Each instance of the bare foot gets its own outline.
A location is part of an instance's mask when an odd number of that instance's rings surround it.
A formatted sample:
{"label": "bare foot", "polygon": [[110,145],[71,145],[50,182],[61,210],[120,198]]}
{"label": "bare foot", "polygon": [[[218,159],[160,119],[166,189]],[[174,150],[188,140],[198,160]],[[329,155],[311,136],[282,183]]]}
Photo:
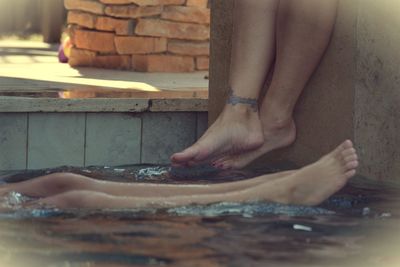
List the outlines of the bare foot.
{"label": "bare foot", "polygon": [[[318,205],[343,187],[351,177],[355,175],[358,164],[358,157],[351,141],[347,140],[330,153],[326,155],[313,164],[307,166],[284,178],[277,180],[275,184],[276,192],[279,192],[279,197],[275,201],[287,204],[308,205]],[[258,194],[262,194],[263,189],[261,184],[256,190],[259,190]]]}
{"label": "bare foot", "polygon": [[263,137],[260,119],[259,118],[258,112],[244,105],[238,105],[234,106],[228,104],[217,120],[195,144],[181,152],[173,155],[172,154],[171,161],[173,165],[191,165],[205,161],[210,161],[223,154],[228,153],[242,153],[259,148],[263,143]]}
{"label": "bare foot", "polygon": [[296,129],[295,124],[292,118],[282,123],[274,123],[263,121],[263,131],[264,141],[263,145],[259,148],[255,150],[240,154],[231,155],[227,155],[215,161],[214,164],[217,168],[224,169],[241,169],[249,164],[256,159],[263,155],[276,149],[285,147],[293,143],[295,139],[296,135]]}

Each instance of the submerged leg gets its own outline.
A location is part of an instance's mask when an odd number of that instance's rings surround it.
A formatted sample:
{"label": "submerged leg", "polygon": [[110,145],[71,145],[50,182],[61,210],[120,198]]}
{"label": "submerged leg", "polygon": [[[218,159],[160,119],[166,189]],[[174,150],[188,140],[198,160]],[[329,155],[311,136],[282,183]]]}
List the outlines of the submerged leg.
{"label": "submerged leg", "polygon": [[260,114],[263,128],[264,144],[257,150],[219,160],[216,164],[224,168],[240,169],[262,155],[278,148],[284,147],[293,143],[296,135],[296,130],[293,118],[293,110],[300,95],[320,61],[322,56],[328,45],[335,21],[337,8],[337,0],[281,0],[279,6],[277,29],[277,55],[274,72],[270,86],[264,99],[260,110]]}
{"label": "submerged leg", "polygon": [[0,186],[0,196],[12,191],[19,192],[19,193],[33,197],[43,197],[60,194],[72,190],[89,188],[92,187],[92,179],[84,176],[71,173],[55,173],[48,175],[39,177],[22,182],[14,183],[7,184]]}
{"label": "submerged leg", "polygon": [[305,167],[282,178],[269,181],[266,179],[264,183],[243,189],[235,190],[229,192],[221,193],[197,195],[179,195],[167,197],[126,197],[114,196],[104,193],[81,191],[73,191],[43,199],[39,201],[42,204],[60,208],[85,208],[90,209],[111,208],[173,207],[194,204],[207,204],[219,202],[238,202],[261,201],[269,201],[289,204],[316,205],[320,203],[343,187],[351,177],[355,174],[355,170],[358,165],[357,155],[350,141],[346,141],[330,153],[323,157],[315,163]]}
{"label": "submerged leg", "polygon": [[111,195],[118,196],[149,197],[166,197],[178,195],[206,194],[230,192],[230,191],[242,189],[260,184],[268,180],[278,179],[292,173],[294,171],[287,171],[268,175],[268,177],[258,177],[241,181],[204,185],[177,185],[167,184],[145,183],[123,183],[97,180],[84,176],[71,173],[57,173],[14,184],[8,184],[0,187],[0,196],[12,191],[33,197],[47,197],[73,191],[80,190],[104,193]]}
{"label": "submerged leg", "polygon": [[174,154],[171,158],[172,163],[177,165],[194,164],[205,160],[209,161],[225,153],[237,153],[256,149],[262,145],[263,141],[261,123],[259,117],[257,100],[266,77],[275,56],[275,23],[278,0],[235,0],[232,56],[230,74],[230,83],[231,89],[229,97],[223,111],[215,122],[194,145],[179,153]]}

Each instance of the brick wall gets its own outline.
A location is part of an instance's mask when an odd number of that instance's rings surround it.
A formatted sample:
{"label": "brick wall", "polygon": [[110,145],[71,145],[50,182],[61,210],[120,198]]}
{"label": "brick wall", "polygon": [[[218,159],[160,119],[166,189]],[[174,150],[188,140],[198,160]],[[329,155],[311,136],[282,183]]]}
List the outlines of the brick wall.
{"label": "brick wall", "polygon": [[208,7],[208,0],[63,0],[68,12],[69,33],[74,46],[71,52],[70,66],[89,66],[103,68],[121,69],[145,72],[190,72],[198,70],[208,70],[209,64],[210,9]]}

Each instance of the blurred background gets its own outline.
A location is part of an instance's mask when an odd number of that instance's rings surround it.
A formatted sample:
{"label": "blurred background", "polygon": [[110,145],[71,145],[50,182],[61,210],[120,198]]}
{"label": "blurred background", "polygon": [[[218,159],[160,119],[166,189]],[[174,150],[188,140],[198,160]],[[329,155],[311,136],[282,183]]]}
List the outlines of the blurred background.
{"label": "blurred background", "polygon": [[21,39],[37,39],[49,43],[57,43],[59,42],[66,18],[66,11],[63,4],[63,0],[0,0],[0,38],[8,38],[13,37]]}

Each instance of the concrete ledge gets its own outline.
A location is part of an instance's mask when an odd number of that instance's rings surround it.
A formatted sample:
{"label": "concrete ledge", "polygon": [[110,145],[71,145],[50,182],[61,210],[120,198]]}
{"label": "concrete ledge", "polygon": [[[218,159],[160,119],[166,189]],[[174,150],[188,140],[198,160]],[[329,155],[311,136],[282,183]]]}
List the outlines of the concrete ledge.
{"label": "concrete ledge", "polygon": [[41,98],[9,97],[0,97],[0,112],[5,113],[36,112],[143,112],[147,111],[156,112],[168,112],[177,111],[181,112],[190,111],[196,112],[207,111],[208,105],[208,99],[126,99],[104,98],[82,99],[63,99]]}
{"label": "concrete ledge", "polygon": [[148,110],[152,112],[168,112],[185,111],[198,112],[207,111],[208,107],[208,100],[206,99],[154,99],[149,101],[149,105],[150,105]]}

